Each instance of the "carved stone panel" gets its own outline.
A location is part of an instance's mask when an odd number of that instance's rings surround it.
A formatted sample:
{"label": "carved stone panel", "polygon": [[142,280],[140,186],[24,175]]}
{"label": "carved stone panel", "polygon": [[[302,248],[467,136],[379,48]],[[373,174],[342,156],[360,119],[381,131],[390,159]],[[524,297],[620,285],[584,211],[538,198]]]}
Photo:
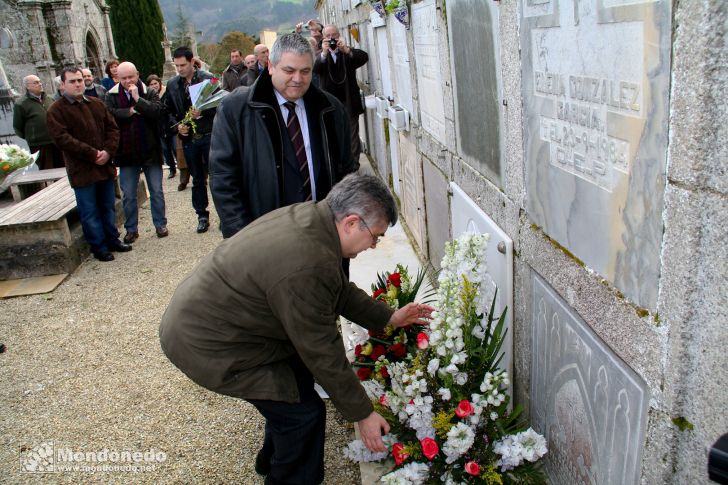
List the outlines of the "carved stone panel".
{"label": "carved stone panel", "polygon": [[499,41],[499,30],[498,3],[479,0],[448,0],[447,5],[453,81],[455,97],[456,123],[459,154],[496,184],[501,186],[501,154],[502,118]]}
{"label": "carved stone panel", "polygon": [[437,18],[437,13],[434,0],[426,0],[412,5],[412,28],[414,45],[421,126],[437,140],[444,145],[446,144],[445,136],[446,132],[442,77],[441,70],[442,59],[440,54],[439,29]]}
{"label": "carved stone panel", "polygon": [[670,69],[671,1],[597,0],[586,2],[547,0],[523,0],[522,16],[524,132],[527,201],[526,208],[533,221],[587,265],[616,285],[629,298],[644,307],[655,309],[659,276],[668,125],[668,96]]}
{"label": "carved stone panel", "polygon": [[549,451],[544,465],[552,483],[573,485],[584,484],[637,484],[639,480],[641,457],[646,425],[649,395],[645,382],[607,347],[545,281],[534,272],[532,283],[533,292],[532,319],[531,420],[534,428],[545,435]]}

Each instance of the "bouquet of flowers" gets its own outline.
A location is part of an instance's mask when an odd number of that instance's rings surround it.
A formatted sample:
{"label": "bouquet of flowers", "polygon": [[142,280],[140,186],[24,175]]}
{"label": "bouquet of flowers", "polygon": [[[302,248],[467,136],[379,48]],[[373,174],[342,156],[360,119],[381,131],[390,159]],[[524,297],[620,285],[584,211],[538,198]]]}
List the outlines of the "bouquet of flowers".
{"label": "bouquet of flowers", "polygon": [[[356,342],[354,353],[356,358],[352,364],[356,371],[357,376],[363,381],[373,379],[383,382],[388,382],[389,376],[387,368],[390,364],[404,359],[407,355],[416,351],[418,346],[423,344],[423,339],[427,338],[422,325],[413,325],[407,328],[396,329],[388,324],[380,333],[368,332],[365,337]],[[419,270],[415,278],[411,278],[407,267],[398,264],[393,273],[387,272],[378,274],[376,283],[372,284],[372,298],[388,303],[393,309],[398,309],[414,301],[423,283],[425,275],[424,270]]]}
{"label": "bouquet of flowers", "polygon": [[229,94],[229,92],[221,88],[217,78],[212,78],[190,86],[189,90],[191,105],[184,118],[177,124],[186,124],[190,126],[194,134],[196,134],[197,125],[194,118],[193,111],[202,111],[208,109],[216,108],[221,103],[223,98]]}
{"label": "bouquet of flowers", "polygon": [[6,186],[7,177],[12,173],[19,169],[27,167],[33,164],[37,158],[37,154],[32,155],[26,150],[16,145],[12,144],[8,145],[2,144],[0,147],[0,191],[5,190]]}
{"label": "bouquet of flowers", "polygon": [[393,457],[394,469],[380,478],[382,483],[391,484],[544,483],[545,479],[536,462],[547,452],[545,439],[530,428],[526,429],[518,423],[519,409],[509,412],[509,397],[505,389],[509,382],[506,372],[498,368],[504,335],[505,310],[500,316],[495,315],[495,298],[489,306],[486,300],[486,268],[482,260],[489,235],[467,234],[447,245],[439,276],[435,308],[428,332],[428,345],[421,352],[388,366],[389,384],[364,384],[377,412],[389,422],[392,431],[386,438],[387,452],[371,453],[359,439],[349,444],[343,454],[357,462],[378,461]]}

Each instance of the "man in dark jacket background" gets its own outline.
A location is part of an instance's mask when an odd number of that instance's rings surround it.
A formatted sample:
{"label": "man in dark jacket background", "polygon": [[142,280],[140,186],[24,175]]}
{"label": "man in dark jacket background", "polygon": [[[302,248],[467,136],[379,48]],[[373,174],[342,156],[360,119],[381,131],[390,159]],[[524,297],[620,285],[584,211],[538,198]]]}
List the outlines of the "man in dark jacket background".
{"label": "man in dark jacket background", "polygon": [[279,207],[308,200],[323,200],[337,181],[358,169],[358,163],[351,158],[348,117],[342,105],[333,97],[312,86],[313,52],[307,40],[298,34],[287,34],[278,38],[273,47],[267,70],[263,70],[258,80],[251,88],[238,90],[226,98],[219,108],[213,131],[210,161],[210,182],[213,199],[219,216],[224,237],[230,237],[258,217]]}
{"label": "man in dark jacket background", "polygon": [[319,75],[321,89],[335,96],[345,107],[349,117],[351,132],[351,149],[353,158],[358,161],[361,151],[361,144],[359,136],[359,117],[364,111],[356,76],[356,70],[368,62],[368,55],[365,51],[348,46],[335,25],[326,25],[323,30],[322,51],[316,58],[314,72]]}
{"label": "man in dark jacket background", "polygon": [[341,268],[341,258],[353,258],[368,248],[375,248],[380,238],[397,219],[397,206],[385,183],[373,175],[349,175],[332,189],[324,201],[295,204],[272,212],[254,221],[233,237],[224,241],[177,287],[160,325],[161,347],[169,359],[193,381],[209,390],[250,401],[266,419],[264,443],[255,461],[255,471],[266,476],[266,484],[316,485],[323,482],[326,408],[314,388],[314,379],[325,389],[338,411],[349,421],[358,423],[363,443],[372,451],[385,451],[380,433],[390,431],[387,422],[376,412],[349,363],[336,321],[339,314],[373,331],[380,331],[388,322],[397,328],[416,323],[425,323],[433,308],[413,302],[396,311],[350,283]]}
{"label": "man in dark jacket background", "polygon": [[238,49],[233,49],[230,53],[230,64],[225,69],[222,74],[222,89],[231,91],[241,85],[241,81],[247,72],[247,67],[243,62],[242,52]]}
{"label": "man in dark jacket background", "polygon": [[47,122],[47,111],[54,101],[44,93],[43,85],[39,77],[34,75],[28,75],[22,80],[27,93],[15,104],[13,115],[13,127],[17,136],[27,141],[31,153],[40,152],[36,161],[38,168],[42,170],[46,169],[59,168],[64,166],[62,155],[60,151],[53,142],[48,131]]}
{"label": "man in dark jacket background", "polygon": [[94,256],[101,261],[112,261],[115,257],[110,253],[131,251],[132,247],[119,241],[115,215],[115,185],[116,169],[110,164],[119,143],[119,131],[113,117],[101,100],[84,96],[85,87],[81,71],[77,68],[66,68],[60,73],[64,94],[48,109],[47,118],[49,133],[56,144],[63,153],[70,184],[74,190],[83,232]]}
{"label": "man in dark jacket background", "polygon": [[189,92],[189,86],[197,84],[207,79],[213,79],[212,74],[196,69],[193,63],[193,53],[189,48],[184,46],[176,49],[173,54],[173,61],[178,74],[167,82],[167,95],[165,99],[165,107],[173,118],[178,122],[177,129],[182,140],[185,159],[193,179],[192,194],[192,205],[198,217],[197,233],[205,233],[209,228],[209,219],[207,185],[207,167],[210,149],[210,140],[216,108],[208,109],[201,112],[196,110],[192,112],[196,126],[195,130],[188,124],[180,123],[185,117],[192,104]]}
{"label": "man in dark jacket background", "polygon": [[119,167],[120,184],[123,194],[123,204],[126,232],[124,242],[130,244],[138,238],[138,209],[137,192],[140,174],[143,171],[150,196],[151,213],[157,236],[161,238],[168,235],[164,196],[162,185],[162,153],[158,128],[158,121],[164,111],[156,91],[148,88],[139,78],[139,74],[134,64],[130,62],[122,62],[117,69],[118,83],[108,91],[105,98],[106,106],[113,115],[120,130],[120,143],[113,163]]}

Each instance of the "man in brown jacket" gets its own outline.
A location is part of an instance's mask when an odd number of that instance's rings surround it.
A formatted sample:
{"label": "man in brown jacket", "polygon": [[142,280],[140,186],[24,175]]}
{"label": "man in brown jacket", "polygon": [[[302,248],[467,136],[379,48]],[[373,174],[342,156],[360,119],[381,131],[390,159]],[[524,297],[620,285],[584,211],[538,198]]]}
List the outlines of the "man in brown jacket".
{"label": "man in brown jacket", "polygon": [[396,311],[375,300],[347,280],[341,265],[342,256],[350,258],[375,245],[397,218],[396,205],[386,185],[375,176],[349,175],[333,188],[323,201],[290,205],[264,215],[221,244],[179,285],[162,319],[160,334],[162,348],[170,360],[195,382],[215,392],[244,399],[253,404],[266,419],[265,441],[256,459],[256,472],[267,475],[266,484],[315,484],[323,482],[323,458],[325,427],[325,406],[313,388],[314,379],[327,391],[337,409],[349,421],[358,422],[364,443],[372,450],[385,451],[380,432],[390,430],[385,420],[377,414],[347,360],[335,320],[341,315],[367,328],[380,331],[388,322],[398,327],[425,322],[433,308],[414,303]]}
{"label": "man in brown jacket", "polygon": [[110,261],[114,259],[111,251],[123,252],[130,251],[132,247],[119,241],[119,232],[116,227],[114,181],[117,170],[110,164],[119,142],[119,131],[113,117],[101,100],[84,96],[85,86],[81,70],[77,68],[67,68],[60,74],[64,94],[48,109],[47,118],[49,133],[63,154],[70,183],[73,188],[84,235],[95,257],[101,261]]}

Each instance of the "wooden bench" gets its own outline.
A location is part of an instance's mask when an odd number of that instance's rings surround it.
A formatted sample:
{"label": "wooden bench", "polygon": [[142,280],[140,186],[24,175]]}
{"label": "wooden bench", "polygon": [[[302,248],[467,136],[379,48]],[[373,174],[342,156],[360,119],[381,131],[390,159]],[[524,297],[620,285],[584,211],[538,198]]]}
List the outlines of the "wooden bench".
{"label": "wooden bench", "polygon": [[20,202],[0,211],[0,280],[14,279],[65,273],[70,273],[88,256],[88,248],[84,240],[76,208],[75,193],[65,177],[54,182],[48,187]]}
{"label": "wooden bench", "polygon": [[24,195],[21,186],[31,184],[43,184],[47,186],[48,184],[60,179],[66,177],[66,168],[56,168],[58,169],[41,170],[33,171],[26,173],[16,173],[9,175],[8,180],[10,190],[15,201],[18,202],[22,200]]}

